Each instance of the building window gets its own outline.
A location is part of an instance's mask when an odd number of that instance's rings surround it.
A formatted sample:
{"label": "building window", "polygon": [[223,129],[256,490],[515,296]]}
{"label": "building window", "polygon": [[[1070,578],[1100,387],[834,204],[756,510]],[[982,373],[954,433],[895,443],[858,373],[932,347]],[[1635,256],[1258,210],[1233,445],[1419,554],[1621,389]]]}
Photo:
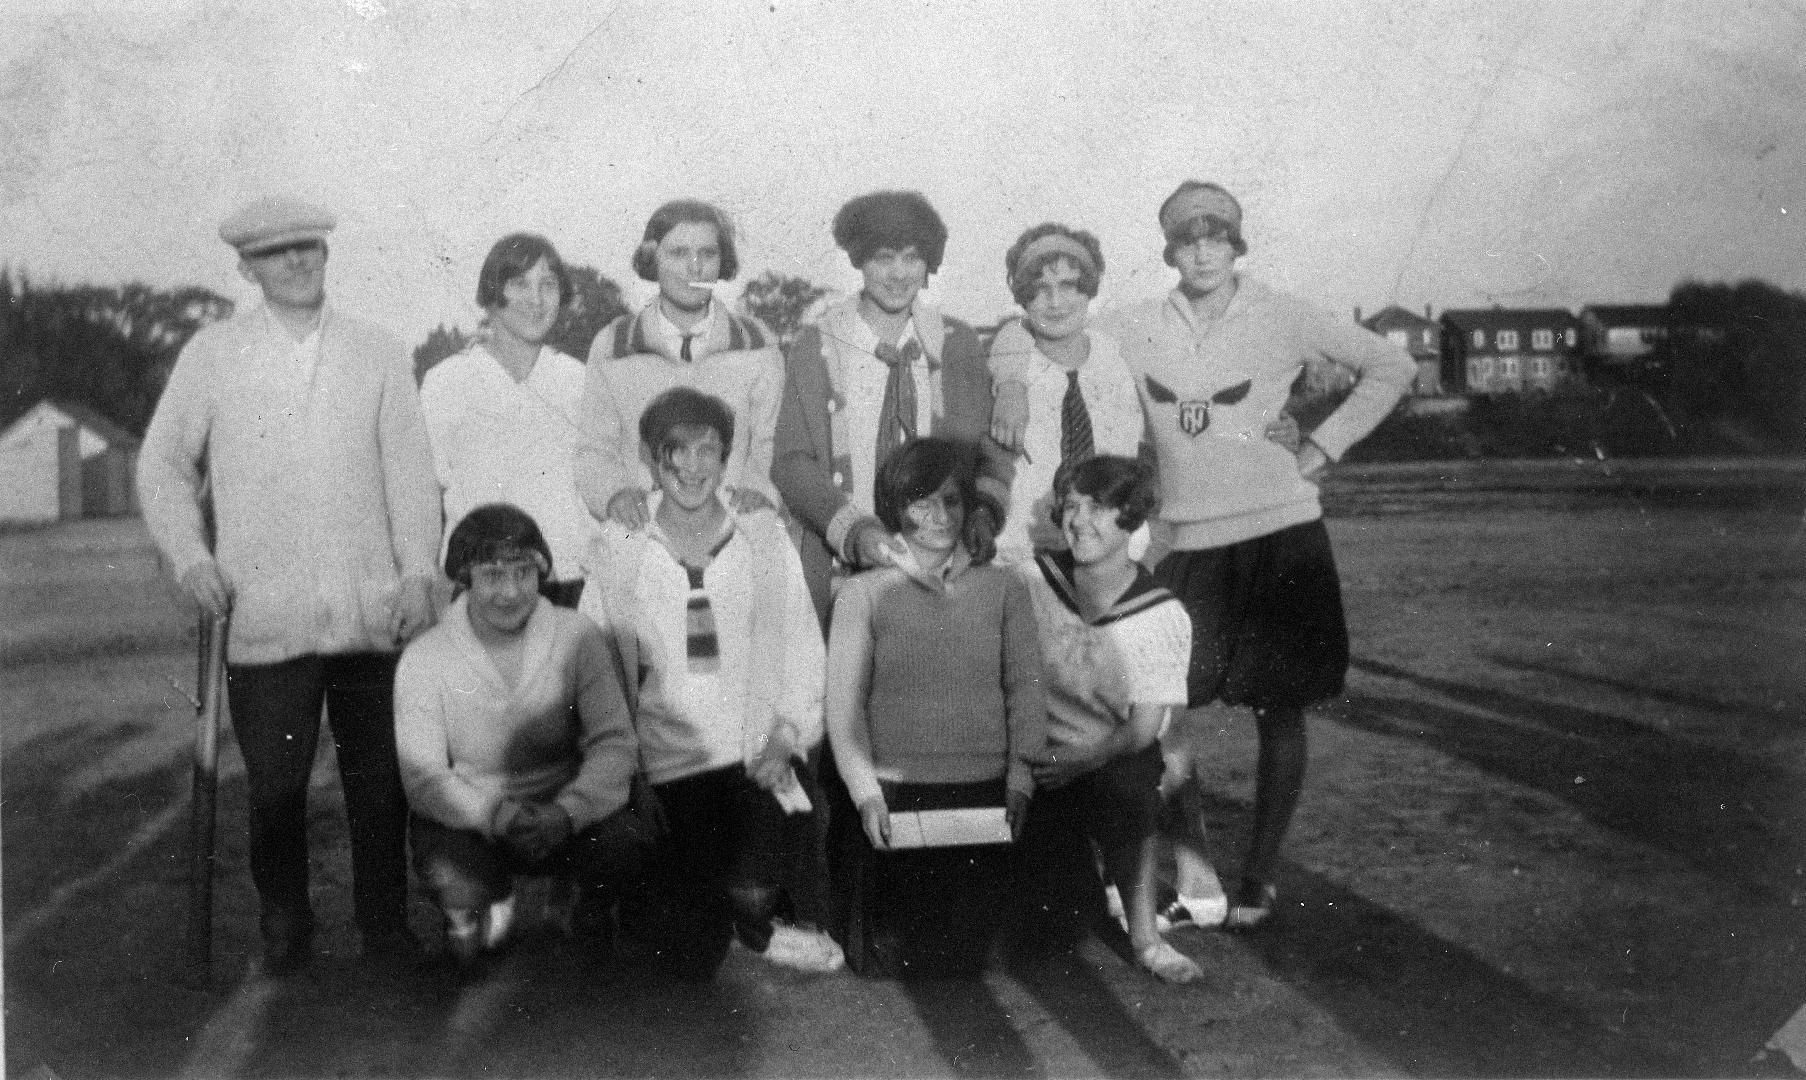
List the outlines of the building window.
{"label": "building window", "polygon": [[[1516,379],[1519,375],[1519,361],[1517,356],[1505,356],[1498,359],[1498,374],[1504,379]],[[1501,332],[1501,337],[1510,332]]]}
{"label": "building window", "polygon": [[1546,351],[1552,349],[1554,345],[1554,332],[1550,329],[1535,329],[1532,335],[1533,349]]}
{"label": "building window", "polygon": [[1401,329],[1396,329],[1387,332],[1386,336],[1388,340],[1401,347],[1407,347],[1409,343],[1408,338],[1408,331]]}
{"label": "building window", "polygon": [[[1536,356],[1532,358],[1531,369],[1533,376],[1539,379],[1547,379],[1551,374],[1551,359],[1546,356]],[[1552,338],[1552,332],[1546,331],[1537,331],[1538,334],[1550,333]]]}
{"label": "building window", "polygon": [[1576,331],[1573,327],[1569,327],[1565,333],[1565,344],[1570,348],[1574,347],[1576,343]]}
{"label": "building window", "polygon": [[1501,330],[1496,335],[1498,351],[1510,351],[1518,348],[1518,333],[1514,330]]}
{"label": "building window", "polygon": [[1491,359],[1482,358],[1469,361],[1469,386],[1484,387],[1491,379],[1493,365]]}
{"label": "building window", "polygon": [[1486,343],[1484,330],[1477,329],[1471,332],[1472,348],[1479,349],[1484,348]]}

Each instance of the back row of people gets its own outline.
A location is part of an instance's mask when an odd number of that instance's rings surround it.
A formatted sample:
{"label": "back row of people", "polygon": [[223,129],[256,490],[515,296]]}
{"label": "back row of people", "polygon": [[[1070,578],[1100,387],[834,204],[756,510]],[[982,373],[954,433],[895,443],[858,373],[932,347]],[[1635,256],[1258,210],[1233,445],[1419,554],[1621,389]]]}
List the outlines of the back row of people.
{"label": "back row of people", "polygon": [[[615,579],[584,581],[587,552],[605,525],[643,534],[654,519],[657,457],[637,435],[648,404],[680,384],[720,399],[736,423],[721,476],[733,512],[784,509],[818,621],[828,626],[834,581],[845,572],[896,566],[907,556],[874,499],[880,463],[913,438],[948,435],[982,447],[958,536],[974,562],[1026,560],[1037,544],[1060,546],[1049,507],[1072,465],[1098,452],[1150,456],[1164,497],[1148,560],[1183,602],[1193,628],[1187,703],[1252,705],[1262,734],[1254,839],[1228,917],[1256,924],[1274,909],[1273,864],[1303,777],[1303,705],[1338,689],[1347,651],[1339,595],[1313,479],[1379,420],[1409,382],[1412,364],[1399,348],[1233,271],[1244,244],[1239,204],[1218,186],[1188,182],[1163,204],[1158,218],[1181,283],[1169,296],[1128,310],[1096,334],[1084,318],[1104,266],[1095,238],[1059,225],[1029,230],[1008,253],[1005,270],[1026,318],[999,331],[987,358],[970,328],[929,308],[918,295],[944,255],[947,231],[925,198],[910,192],[873,192],[843,206],[832,231],[863,278],[858,296],[830,307],[781,355],[764,326],[728,311],[710,287],[738,269],[732,227],[715,208],[685,200],[654,214],[632,264],[659,296],[598,334],[585,366],[544,346],[570,289],[551,244],[520,234],[495,246],[478,281],[487,330],[475,347],[432,368],[417,396],[394,338],[325,304],[328,212],[283,199],[251,204],[220,228],[266,303],[195,335],[174,370],[141,454],[140,489],[148,523],[184,587],[207,611],[232,611],[227,692],[251,779],[252,870],[259,889],[267,968],[289,970],[311,953],[304,799],[322,702],[338,746],[353,843],[358,923],[371,953],[408,954],[401,852],[404,815],[388,713],[396,650],[431,624],[440,530],[486,502],[515,502],[542,526],[550,592],[568,605]],[[1356,392],[1294,452],[1266,437],[1302,364],[1323,358],[1357,370]],[[218,538],[210,545],[201,525],[203,471],[212,491]],[[1181,875],[1179,914],[1208,900]],[[682,565],[682,541],[657,544]]]}

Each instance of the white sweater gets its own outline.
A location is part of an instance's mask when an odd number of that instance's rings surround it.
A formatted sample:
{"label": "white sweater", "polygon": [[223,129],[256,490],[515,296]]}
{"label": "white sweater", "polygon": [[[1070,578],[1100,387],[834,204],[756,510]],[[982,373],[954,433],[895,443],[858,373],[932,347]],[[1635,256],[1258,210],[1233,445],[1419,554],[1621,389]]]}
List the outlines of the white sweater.
{"label": "white sweater", "polygon": [[553,555],[552,577],[568,580],[579,576],[594,526],[575,489],[574,464],[585,369],[582,363],[549,347],[542,348],[526,380],[517,382],[481,344],[441,361],[426,373],[420,392],[438,478],[443,491],[445,529],[448,534],[469,511],[485,503],[508,502],[534,517]]}
{"label": "white sweater", "polygon": [[397,669],[395,692],[396,739],[404,786],[414,812],[450,828],[489,833],[496,808],[505,797],[562,806],[578,832],[625,806],[636,755],[631,720],[604,634],[587,618],[540,600],[527,624],[519,682],[508,685],[470,626],[466,597],[459,597],[438,624],[407,647]]}
{"label": "white sweater", "polygon": [[652,782],[661,783],[751,760],[764,750],[767,740],[782,735],[799,754],[818,744],[822,738],[825,650],[796,550],[773,512],[761,511],[734,517],[734,534],[704,571],[703,583],[716,627],[720,670],[710,673],[691,671],[687,664],[686,606],[690,592],[685,569],[661,540],[656,525],[631,533],[609,523],[594,547],[581,609],[610,632],[627,670],[639,683],[630,687],[644,768]]}
{"label": "white sweater", "polygon": [[202,519],[203,465],[209,470],[217,531],[214,554],[234,593],[228,657],[235,663],[270,663],[308,654],[397,649],[389,632],[390,614],[401,577],[433,574],[440,529],[439,493],[409,356],[399,340],[373,324],[325,310],[315,338],[300,346],[262,305],[198,332],[182,350],[147,432],[138,463],[138,489],[148,528],[177,577],[210,557]]}

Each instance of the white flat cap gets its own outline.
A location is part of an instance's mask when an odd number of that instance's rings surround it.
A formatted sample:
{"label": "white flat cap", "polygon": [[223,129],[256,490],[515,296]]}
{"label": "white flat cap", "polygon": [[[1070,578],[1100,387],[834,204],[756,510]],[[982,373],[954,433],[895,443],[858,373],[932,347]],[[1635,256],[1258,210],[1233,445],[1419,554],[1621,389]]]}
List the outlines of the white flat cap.
{"label": "white flat cap", "polygon": [[261,251],[305,240],[323,239],[336,225],[336,216],[329,209],[283,196],[261,198],[242,206],[222,221],[219,230],[220,238],[244,255],[253,255]]}

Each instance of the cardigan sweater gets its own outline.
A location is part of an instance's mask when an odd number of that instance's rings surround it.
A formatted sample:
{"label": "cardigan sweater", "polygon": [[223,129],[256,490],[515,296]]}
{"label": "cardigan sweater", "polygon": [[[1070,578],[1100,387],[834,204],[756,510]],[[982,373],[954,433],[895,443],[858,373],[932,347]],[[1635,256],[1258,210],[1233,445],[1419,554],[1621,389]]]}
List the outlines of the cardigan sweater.
{"label": "cardigan sweater", "polygon": [[[847,560],[844,546],[858,521],[870,519],[871,491],[852,500],[842,486],[844,463],[836,464],[843,450],[834,445],[832,414],[846,403],[833,372],[847,364],[883,364],[876,357],[846,347],[843,343],[860,339],[849,320],[862,320],[855,297],[832,305],[817,324],[803,327],[786,355],[783,401],[777,423],[772,479],[796,525],[804,572],[819,616],[825,627],[832,599],[830,586],[836,559]],[[983,448],[978,485],[980,497],[990,503],[999,528],[1005,520],[1013,467],[1009,454],[989,438],[992,397],[990,377],[976,335],[964,324],[918,302],[912,319],[925,354],[938,364],[940,401],[931,403],[932,434],[963,439]]]}
{"label": "cardigan sweater", "polygon": [[434,575],[440,530],[440,497],[409,355],[399,339],[374,324],[326,309],[308,347],[301,348],[268,309],[261,305],[198,331],[182,349],[151,421],[138,459],[137,484],[146,524],[177,578],[210,558],[201,509],[209,481],[217,536],[212,554],[233,591],[228,657],[236,664],[268,664],[304,655],[396,650],[388,623],[401,577]]}
{"label": "cardigan sweater", "polygon": [[397,669],[395,688],[396,741],[403,783],[414,812],[449,828],[478,831],[489,837],[496,808],[506,797],[528,802],[552,802],[566,810],[577,833],[625,806],[636,756],[634,736],[625,699],[603,634],[588,618],[540,600],[527,622],[519,682],[508,684],[470,626],[467,597],[460,596],[437,625],[406,648]]}
{"label": "cardigan sweater", "polygon": [[1416,366],[1403,348],[1350,321],[1240,275],[1236,294],[1221,318],[1199,326],[1185,297],[1176,289],[1163,299],[1134,306],[1107,321],[1138,384],[1163,487],[1160,515],[1174,549],[1195,550],[1237,543],[1322,517],[1317,485],[1300,475],[1295,454],[1266,438],[1265,431],[1285,407],[1292,384],[1309,360],[1327,360],[1355,370],[1358,379],[1349,398],[1308,437],[1333,461],[1378,425],[1412,383]]}
{"label": "cardigan sweater", "polygon": [[995,566],[974,567],[960,550],[945,574],[918,574],[899,565],[873,570],[848,579],[840,590],[831,623],[828,663],[827,716],[834,758],[855,804],[880,794],[879,782],[956,783],[1006,778],[1009,789],[1029,796],[1035,788],[1028,760],[1044,748],[1047,722],[1040,649],[1027,587],[1016,574]]}
{"label": "cardigan sweater", "polygon": [[585,368],[580,362],[549,347],[542,347],[526,379],[517,382],[482,344],[477,344],[432,366],[422,381],[420,395],[442,494],[446,536],[470,510],[483,503],[512,503],[535,518],[552,552],[552,578],[566,580],[579,577],[594,524],[578,496],[574,481],[574,459]]}
{"label": "cardigan sweater", "polygon": [[723,486],[757,491],[777,506],[778,496],[770,481],[773,441],[785,370],[773,336],[755,320],[730,313],[722,304],[711,303],[706,330],[692,340],[692,360],[682,361],[666,336],[652,329],[659,314],[656,299],[635,315],[621,316],[597,335],[591,346],[585,377],[575,464],[575,484],[590,514],[598,520],[606,519],[608,502],[625,488],[653,489],[655,480],[640,456],[639,421],[644,409],[658,394],[682,384],[722,399],[734,413],[736,427],[724,475]]}
{"label": "cardigan sweater", "polygon": [[[692,671],[687,663],[687,604],[692,594],[686,569],[668,547],[655,521],[637,532],[605,522],[589,556],[590,583],[579,609],[605,627],[615,644],[634,709],[644,770],[658,784],[739,763],[751,764],[774,736],[786,739],[797,754],[805,754],[821,742],[825,650],[810,604],[797,553],[773,511],[761,510],[746,515],[730,514],[731,535],[702,572],[702,591],[707,594],[719,651],[718,671]],[[654,494],[649,507],[655,516],[661,495]]]}

